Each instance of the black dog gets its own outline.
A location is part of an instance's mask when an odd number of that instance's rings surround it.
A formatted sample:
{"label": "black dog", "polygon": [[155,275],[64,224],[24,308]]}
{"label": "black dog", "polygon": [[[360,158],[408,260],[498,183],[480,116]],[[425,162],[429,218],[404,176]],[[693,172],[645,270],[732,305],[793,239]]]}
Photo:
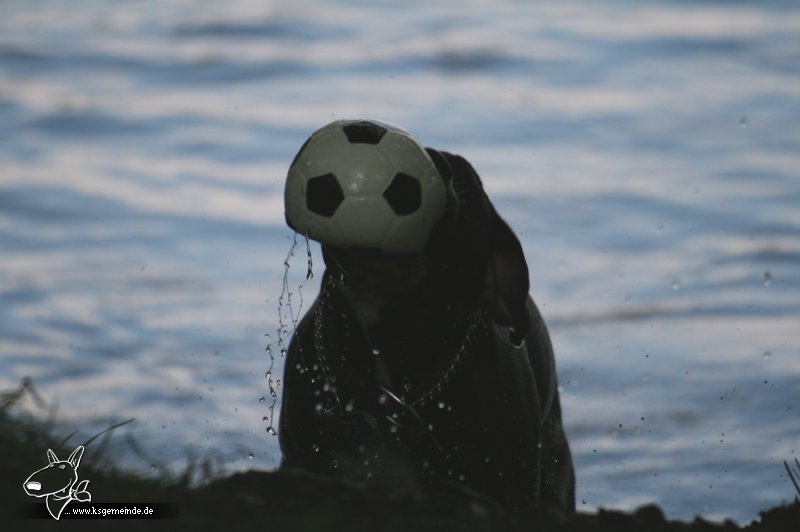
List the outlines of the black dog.
{"label": "black dog", "polygon": [[570,452],[562,424],[553,353],[546,326],[529,295],[528,270],[520,242],[492,206],[473,167],[462,157],[427,149],[451,192],[446,214],[434,230],[424,255],[392,256],[365,250],[339,250],[322,246],[326,267],[318,297],[298,326],[286,358],[280,428],[283,465],[341,477],[391,479],[399,475],[418,483],[430,478],[458,482],[511,508],[545,505],[569,512],[574,510],[574,476]]}

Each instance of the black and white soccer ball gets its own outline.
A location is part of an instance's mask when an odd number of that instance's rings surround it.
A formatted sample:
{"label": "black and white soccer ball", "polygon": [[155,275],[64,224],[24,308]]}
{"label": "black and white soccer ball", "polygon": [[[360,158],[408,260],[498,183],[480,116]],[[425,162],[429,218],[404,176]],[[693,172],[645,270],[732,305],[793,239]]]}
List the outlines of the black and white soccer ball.
{"label": "black and white soccer ball", "polygon": [[446,211],[447,193],[445,182],[425,149],[407,132],[397,126],[370,120],[338,120],[315,131],[302,147],[289,168],[285,191],[285,214],[288,225],[299,233],[330,247],[346,249],[353,247],[375,249],[391,254],[417,253],[424,250],[432,229]]}

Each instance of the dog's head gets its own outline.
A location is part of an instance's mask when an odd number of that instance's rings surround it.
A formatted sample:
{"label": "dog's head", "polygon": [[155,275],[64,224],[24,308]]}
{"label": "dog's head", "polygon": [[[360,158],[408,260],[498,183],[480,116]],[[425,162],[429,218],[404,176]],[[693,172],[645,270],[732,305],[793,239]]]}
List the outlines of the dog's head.
{"label": "dog's head", "polygon": [[[408,327],[409,322],[435,322],[458,319],[480,307],[497,323],[509,327],[512,341],[519,344],[528,332],[527,296],[529,287],[527,266],[520,243],[488,199],[478,174],[467,161],[456,155],[424,148],[404,130],[375,121],[337,121],[316,131],[303,146],[291,166],[286,190],[287,220],[290,226],[321,243],[329,277],[349,303],[363,328]],[[392,217],[392,229],[384,240],[374,239],[383,216]],[[398,176],[404,177],[405,186],[398,186]]]}

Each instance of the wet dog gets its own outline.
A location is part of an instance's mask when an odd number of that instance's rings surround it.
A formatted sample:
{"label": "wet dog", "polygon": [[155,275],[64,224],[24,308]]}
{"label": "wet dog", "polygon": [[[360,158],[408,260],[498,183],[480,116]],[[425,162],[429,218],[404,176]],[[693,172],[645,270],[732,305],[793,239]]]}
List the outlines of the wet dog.
{"label": "wet dog", "polygon": [[574,476],[570,452],[562,423],[553,352],[544,321],[529,295],[528,269],[520,242],[489,201],[478,174],[464,158],[447,153],[426,149],[450,191],[446,213],[437,224],[423,253],[390,256],[374,250],[322,248],[326,267],[319,296],[297,327],[286,358],[279,432],[284,466],[345,478],[390,481],[397,476],[422,484],[428,479],[457,483],[511,508],[545,505],[569,512],[574,510]]}

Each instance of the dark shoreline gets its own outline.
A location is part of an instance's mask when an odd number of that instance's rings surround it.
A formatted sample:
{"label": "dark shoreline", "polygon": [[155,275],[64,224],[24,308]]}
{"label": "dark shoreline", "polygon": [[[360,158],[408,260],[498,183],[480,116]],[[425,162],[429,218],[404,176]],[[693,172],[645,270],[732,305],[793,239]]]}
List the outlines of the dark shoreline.
{"label": "dark shoreline", "polygon": [[[411,530],[519,531],[526,530],[551,531],[725,531],[746,530],[755,532],[800,530],[800,502],[796,501],[790,506],[778,507],[761,513],[761,520],[740,528],[734,522],[714,523],[698,518],[691,522],[668,521],[656,505],[645,505],[632,512],[601,510],[596,514],[579,513],[566,517],[533,510],[516,512],[508,512],[490,503],[446,486],[424,493],[409,491],[386,490],[351,485],[298,473],[280,472],[247,472],[214,482],[196,491],[187,502],[188,508],[204,507],[224,495],[234,506],[253,517],[252,522],[272,523],[271,530]],[[201,523],[205,518],[198,516],[191,517]]]}
{"label": "dark shoreline", "polygon": [[[267,472],[251,471],[216,480],[198,488],[189,488],[183,483],[165,485],[115,472],[93,471],[87,467],[81,477],[90,479],[94,502],[177,503],[179,517],[174,519],[88,520],[62,519],[57,526],[78,530],[187,530],[254,529],[274,531],[463,531],[612,531],[616,532],[637,531],[671,532],[676,531],[725,532],[741,530],[756,532],[796,532],[800,527],[800,502],[762,512],[760,520],[743,527],[732,522],[714,523],[698,518],[691,522],[667,521],[656,505],[645,505],[632,512],[601,510],[596,514],[579,513],[566,517],[533,510],[509,513],[490,503],[446,486],[425,492],[360,486],[294,472]],[[20,480],[3,482],[0,491],[6,503],[3,518],[11,523],[14,530],[53,530],[55,525],[50,518],[35,519],[23,518],[19,508],[40,501],[25,496],[20,484],[29,472],[29,466],[5,463],[0,469],[1,478]]]}
{"label": "dark shoreline", "polygon": [[[52,424],[9,412],[31,386],[24,384],[17,390],[0,394],[0,515],[1,530],[167,530],[220,531],[250,529],[269,531],[512,531],[535,530],[544,532],[589,531],[640,532],[705,531],[797,532],[800,528],[800,500],[762,512],[760,520],[741,527],[732,522],[714,523],[698,518],[691,522],[667,521],[656,505],[645,505],[631,512],[600,510],[595,514],[580,513],[570,516],[561,516],[538,510],[510,512],[491,502],[467,492],[457,484],[444,484],[423,488],[410,484],[388,487],[341,482],[300,472],[276,471],[272,472],[250,471],[216,479],[213,464],[198,459],[184,471],[159,480],[142,478],[115,469],[106,458],[114,430],[110,430],[84,443],[93,458],[79,466],[79,480],[90,480],[89,489],[94,503],[176,503],[180,517],[173,519],[62,519],[57,524],[47,515],[40,519],[24,517],[37,502],[44,508],[44,501],[26,495],[21,485],[33,471],[47,464],[46,452],[48,448],[64,459],[78,444],[73,436],[51,435]],[[191,487],[198,479],[204,481],[200,487]]]}

